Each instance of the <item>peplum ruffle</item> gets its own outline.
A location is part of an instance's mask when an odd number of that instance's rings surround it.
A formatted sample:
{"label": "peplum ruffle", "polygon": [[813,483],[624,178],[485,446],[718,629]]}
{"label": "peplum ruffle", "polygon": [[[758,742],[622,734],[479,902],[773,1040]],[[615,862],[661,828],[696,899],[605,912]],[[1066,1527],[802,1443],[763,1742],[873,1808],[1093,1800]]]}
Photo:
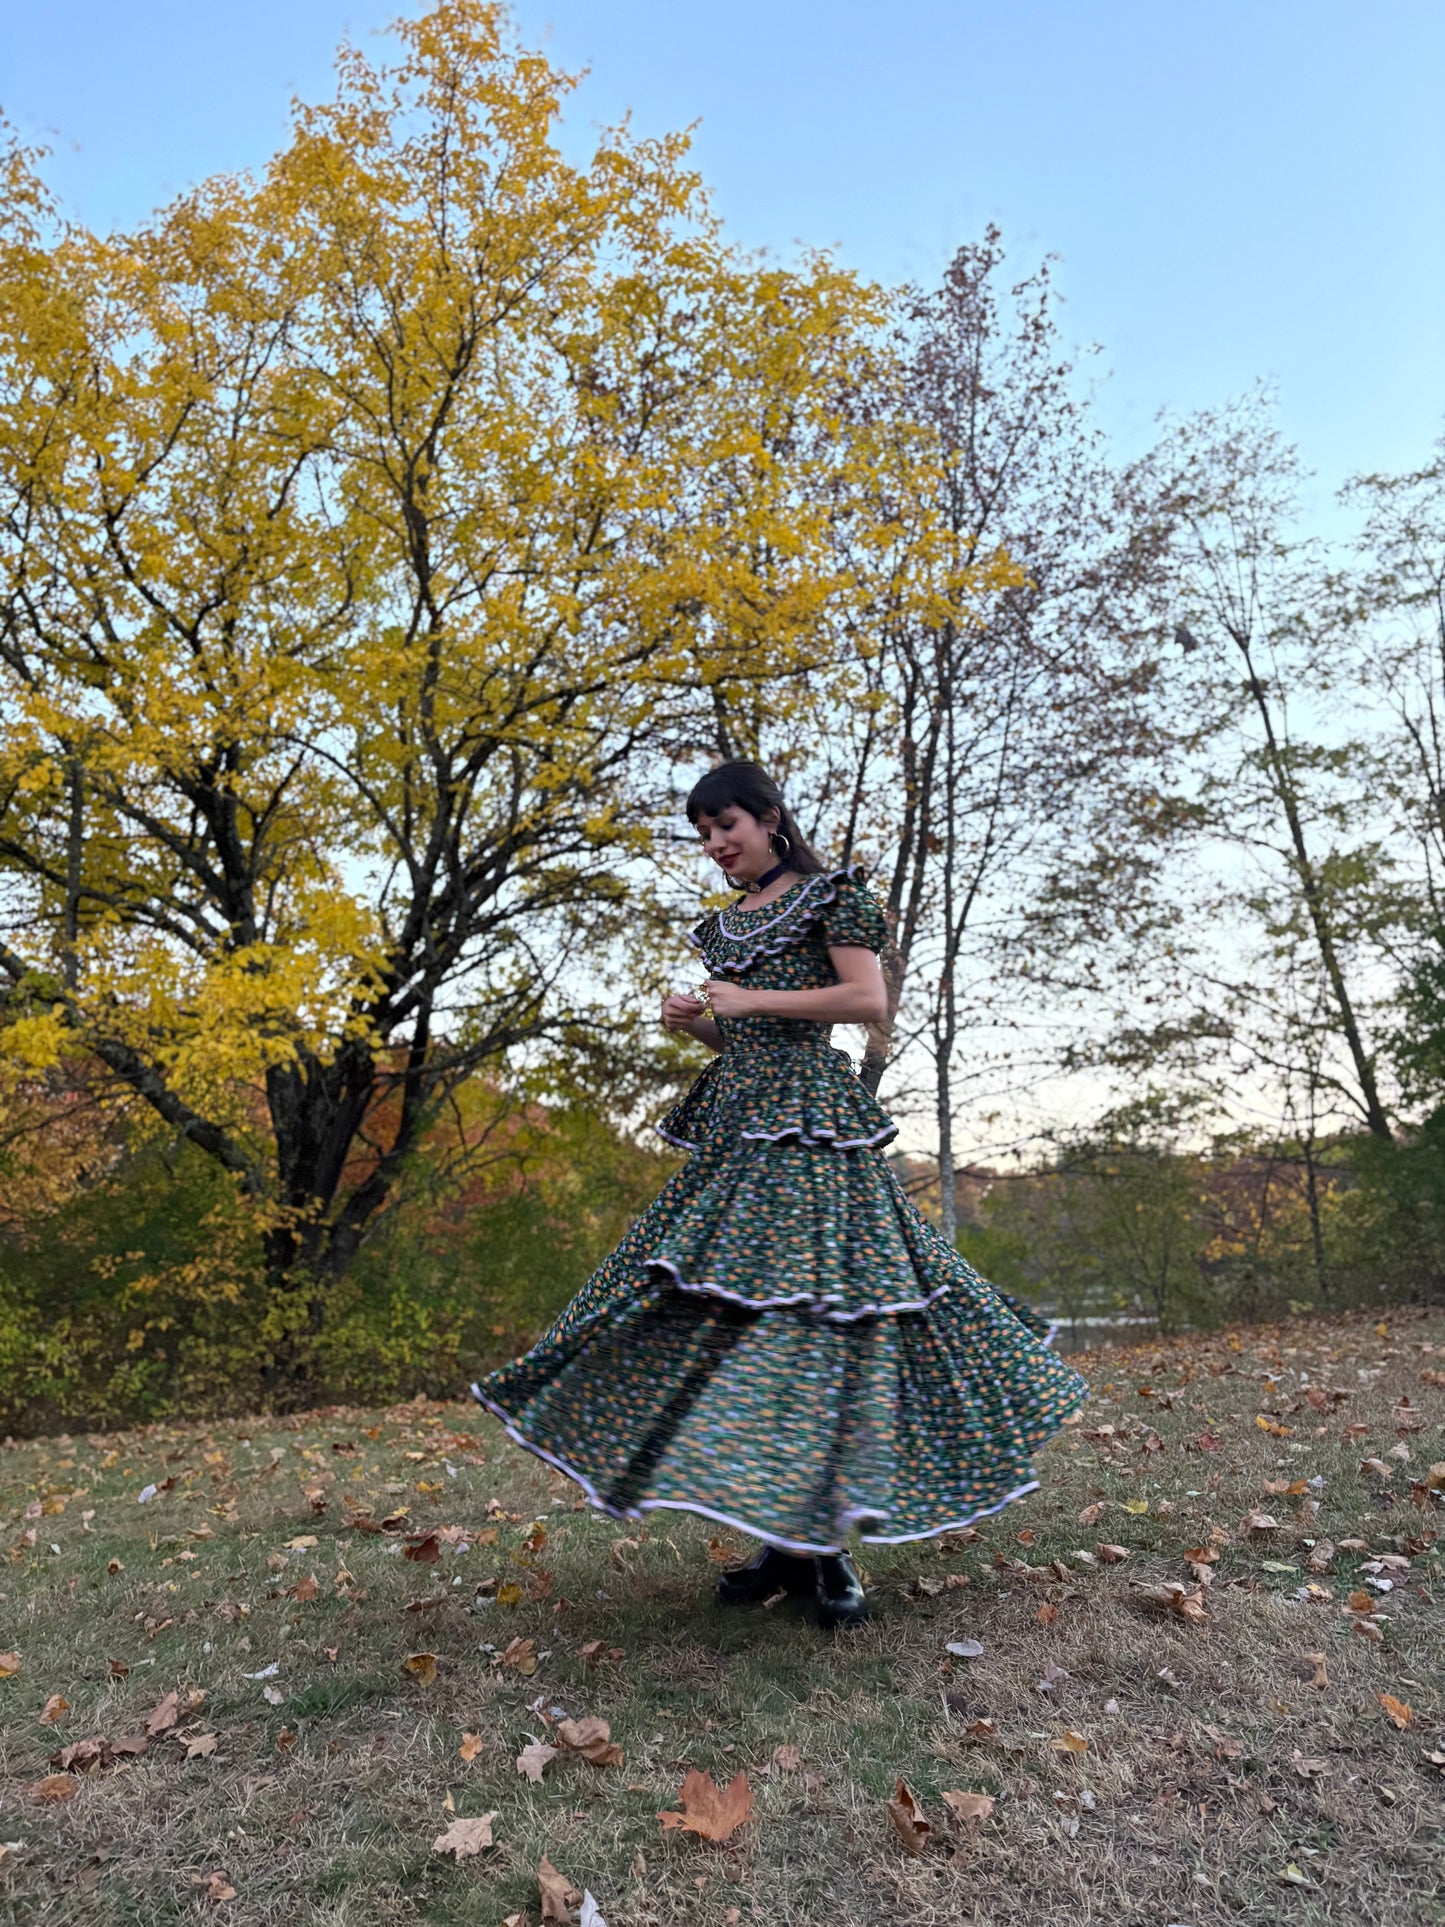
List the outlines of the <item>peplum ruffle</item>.
{"label": "peplum ruffle", "polygon": [[716,1138],[735,1134],[745,1140],[775,1143],[791,1140],[808,1147],[851,1150],[881,1147],[897,1136],[897,1126],[856,1075],[846,1054],[823,1042],[811,1046],[780,1040],[773,1044],[756,1040],[737,1044],[711,1059],[682,1100],[654,1125],[660,1135],[681,1148],[696,1152]]}

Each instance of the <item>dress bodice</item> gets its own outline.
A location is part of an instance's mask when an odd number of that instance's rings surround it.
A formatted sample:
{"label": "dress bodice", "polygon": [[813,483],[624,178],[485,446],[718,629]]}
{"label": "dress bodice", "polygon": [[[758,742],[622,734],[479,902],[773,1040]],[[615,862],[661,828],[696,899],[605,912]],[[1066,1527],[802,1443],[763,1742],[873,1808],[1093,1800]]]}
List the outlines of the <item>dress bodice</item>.
{"label": "dress bodice", "polygon": [[[845,1148],[881,1145],[896,1135],[896,1126],[858,1079],[846,1054],[831,1045],[832,1023],[764,1014],[715,1018],[725,1046],[702,1071],[685,1097],[655,1126],[662,1136],[691,1151],[733,1136]],[[862,881],[861,865],[854,865],[802,878],[760,912],[710,911],[687,933],[710,975],[769,991],[823,988],[839,981],[829,954],[829,945],[860,945],[879,952],[888,938],[883,911]]]}
{"label": "dress bodice", "polygon": [[[829,945],[862,945],[878,953],[888,938],[883,911],[864,884],[861,864],[853,863],[835,871],[804,876],[761,910],[746,911],[737,905],[707,913],[687,934],[712,975],[767,990],[796,990],[826,987],[839,981],[829,955]],[[832,1023],[765,1015],[715,1019],[729,1049],[757,1040],[828,1045]]]}

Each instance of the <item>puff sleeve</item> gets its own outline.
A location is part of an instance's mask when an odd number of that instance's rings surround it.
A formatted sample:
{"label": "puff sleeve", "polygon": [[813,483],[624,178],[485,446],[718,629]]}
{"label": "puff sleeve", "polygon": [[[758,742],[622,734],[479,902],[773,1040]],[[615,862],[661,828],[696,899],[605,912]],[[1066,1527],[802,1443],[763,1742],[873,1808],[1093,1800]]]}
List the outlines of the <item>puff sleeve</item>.
{"label": "puff sleeve", "polygon": [[860,878],[844,876],[837,881],[835,898],[824,906],[819,921],[824,943],[828,945],[849,945],[864,946],[876,953],[882,950],[889,938],[882,906]]}

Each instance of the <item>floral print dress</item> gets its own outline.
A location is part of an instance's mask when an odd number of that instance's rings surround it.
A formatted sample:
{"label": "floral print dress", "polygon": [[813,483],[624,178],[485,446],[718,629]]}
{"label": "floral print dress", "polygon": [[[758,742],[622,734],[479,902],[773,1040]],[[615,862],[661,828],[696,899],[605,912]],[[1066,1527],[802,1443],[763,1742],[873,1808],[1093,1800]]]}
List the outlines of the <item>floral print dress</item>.
{"label": "floral print dress", "polygon": [[[655,1128],[690,1155],[535,1347],[471,1388],[516,1440],[575,1480],[593,1504],[620,1518],[659,1508],[692,1511],[794,1552],[834,1551],[855,1527],[865,1542],[892,1544],[953,1530],[1036,1488],[1029,1457],[1087,1395],[1087,1383],[1049,1348],[1053,1330],[1033,1309],[982,1279],[908,1199],[882,1150],[898,1130],[818,1022],[764,1015],[716,1019],[725,1045]],[[710,975],[765,989],[807,989],[837,982],[828,945],[884,946],[885,920],[857,865],[801,878],[760,910],[709,912],[689,934]]]}

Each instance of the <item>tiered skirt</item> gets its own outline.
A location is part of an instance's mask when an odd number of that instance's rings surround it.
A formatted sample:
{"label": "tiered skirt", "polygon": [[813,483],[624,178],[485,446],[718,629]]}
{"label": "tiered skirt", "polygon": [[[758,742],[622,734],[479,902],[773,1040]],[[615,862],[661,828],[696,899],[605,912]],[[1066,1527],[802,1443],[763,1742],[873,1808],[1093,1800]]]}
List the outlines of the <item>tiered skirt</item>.
{"label": "tiered skirt", "polygon": [[471,1389],[517,1441],[577,1481],[593,1504],[620,1518],[659,1508],[692,1511],[793,1551],[829,1551],[855,1530],[868,1543],[896,1543],[954,1530],[1035,1488],[1030,1457],[1087,1395],[1087,1383],[1050,1348],[1051,1328],[1030,1306],[983,1280],[909,1200],[880,1148],[896,1131],[840,1053],[823,1042],[757,1039],[717,1057],[658,1129],[693,1152],[536,1346]]}

